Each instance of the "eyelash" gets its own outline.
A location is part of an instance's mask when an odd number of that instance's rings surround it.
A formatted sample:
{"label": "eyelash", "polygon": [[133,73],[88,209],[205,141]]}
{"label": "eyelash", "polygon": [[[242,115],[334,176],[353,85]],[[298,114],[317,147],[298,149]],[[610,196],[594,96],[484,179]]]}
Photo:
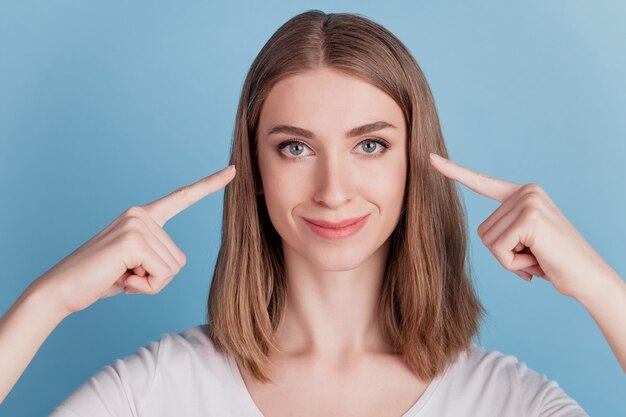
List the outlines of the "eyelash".
{"label": "eyelash", "polygon": [[[281,143],[276,146],[281,156],[287,159],[294,160],[298,160],[307,156],[288,156],[283,153],[282,150],[290,145],[295,144],[300,144],[309,147],[306,143],[298,140],[293,139]],[[372,142],[376,143],[381,146],[382,146],[383,150],[377,153],[373,154],[365,154],[366,157],[371,158],[375,158],[383,155],[390,147],[389,143],[381,139],[373,138],[369,138],[360,142],[357,147],[366,142]]]}

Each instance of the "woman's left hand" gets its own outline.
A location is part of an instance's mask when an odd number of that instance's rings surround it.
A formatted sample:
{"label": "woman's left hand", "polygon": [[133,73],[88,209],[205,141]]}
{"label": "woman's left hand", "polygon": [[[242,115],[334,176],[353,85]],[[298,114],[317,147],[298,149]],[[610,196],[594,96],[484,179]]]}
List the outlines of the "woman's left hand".
{"label": "woman's left hand", "polygon": [[447,177],[459,182],[476,192],[503,203],[477,228],[482,241],[504,267],[529,282],[534,274],[552,283],[558,292],[577,299],[590,295],[595,286],[594,280],[603,276],[602,272],[612,269],[568,220],[538,184],[519,184],[492,177],[466,168],[446,159],[439,163],[431,156],[431,165],[438,171]]}

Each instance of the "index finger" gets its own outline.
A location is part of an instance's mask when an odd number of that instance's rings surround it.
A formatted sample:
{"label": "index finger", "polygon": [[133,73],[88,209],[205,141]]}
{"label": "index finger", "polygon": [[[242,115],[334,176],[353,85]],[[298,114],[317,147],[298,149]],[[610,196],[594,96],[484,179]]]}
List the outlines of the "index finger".
{"label": "index finger", "polygon": [[184,186],[169,194],[146,205],[144,207],[157,224],[161,227],[173,217],[205,197],[217,191],[222,188],[234,177],[235,169],[234,165],[230,165],[224,169],[200,180],[190,185]]}
{"label": "index finger", "polygon": [[507,199],[523,185],[516,183],[493,177],[486,174],[477,172],[462,166],[450,160],[444,158],[443,162],[438,162],[435,157],[430,157],[433,161],[433,166],[440,172],[447,177],[455,180],[461,183],[476,192],[498,201],[502,202]]}

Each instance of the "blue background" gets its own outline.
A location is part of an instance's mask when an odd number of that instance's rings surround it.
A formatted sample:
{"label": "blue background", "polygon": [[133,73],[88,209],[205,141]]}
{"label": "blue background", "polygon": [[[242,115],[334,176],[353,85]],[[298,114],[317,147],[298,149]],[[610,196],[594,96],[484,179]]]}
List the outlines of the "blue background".
{"label": "blue background", "polygon": [[[204,1],[4,1],[0,3],[0,219],[0,312],[4,313],[31,282],[111,222],[129,206],[144,204],[227,165],[237,103],[245,74],[260,48],[280,25],[293,16],[308,9],[360,13],[386,26],[407,45],[424,71],[434,94],[452,159],[477,170],[520,183],[539,182],[565,214],[615,270],[625,277],[624,247],[626,200],[623,180],[626,176],[626,25],[626,6],[620,1],[442,1],[240,2],[214,4]],[[222,198],[221,190],[170,221],[164,229],[188,256],[187,266],[159,295],[122,295],[101,301],[62,322],[46,341],[0,409],[1,416],[43,416],[102,367],[169,332],[177,332],[204,322],[206,299],[219,242]],[[558,293],[548,282],[535,278],[530,285],[502,267],[479,239],[475,230],[499,205],[460,186],[468,210],[472,266],[479,294],[489,313],[479,342],[488,349],[515,355],[529,366],[555,380],[593,416],[626,415],[626,379],[603,336],[581,304]]]}

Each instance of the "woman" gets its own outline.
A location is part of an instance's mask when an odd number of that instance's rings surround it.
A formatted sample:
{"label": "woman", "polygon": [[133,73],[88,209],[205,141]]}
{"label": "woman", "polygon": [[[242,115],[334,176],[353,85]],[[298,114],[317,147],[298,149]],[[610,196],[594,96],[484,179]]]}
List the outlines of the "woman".
{"label": "woman", "polygon": [[[238,174],[231,167],[145,206],[131,208],[92,239],[35,281],[5,316],[0,331],[6,393],[45,338],[64,317],[123,290],[129,293],[158,293],[186,263],[185,256],[161,228],[166,221],[200,199],[225,186],[222,242],[209,295],[208,324],[167,335],[97,373],[52,412],[52,416],[280,415],[364,415],[381,416],[498,415],[585,416],[585,412],[559,386],[508,355],[486,351],[470,342],[478,330],[483,311],[465,269],[467,236],[464,216],[452,178],[503,203],[481,226],[478,233],[503,265],[526,280],[537,274],[553,283],[559,292],[581,300],[600,325],[624,368],[626,343],[617,337],[626,324],[607,320],[624,305],[624,283],[564,218],[541,188],[533,184],[523,186],[477,174],[449,161],[437,162],[429,154],[447,155],[433,100],[422,72],[402,43],[380,25],[359,16],[311,11],[292,18],[273,35],[255,60],[246,78],[238,110],[231,160]],[[35,324],[35,332],[8,351],[7,338],[16,339],[20,328]],[[555,244],[567,250],[568,260],[550,250]]]}

